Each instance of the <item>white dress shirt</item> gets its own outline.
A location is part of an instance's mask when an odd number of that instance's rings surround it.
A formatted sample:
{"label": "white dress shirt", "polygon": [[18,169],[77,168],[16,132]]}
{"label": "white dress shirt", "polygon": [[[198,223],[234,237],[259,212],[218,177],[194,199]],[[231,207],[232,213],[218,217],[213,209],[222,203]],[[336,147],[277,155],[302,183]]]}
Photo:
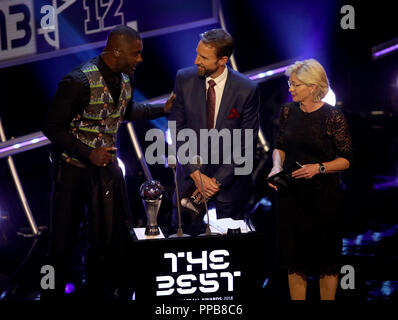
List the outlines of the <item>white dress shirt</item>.
{"label": "white dress shirt", "polygon": [[216,125],[216,121],[218,113],[220,108],[221,100],[223,93],[226,81],[228,74],[228,69],[226,66],[223,72],[223,73],[216,78],[208,77],[206,77],[206,98],[207,96],[207,91],[209,87],[208,81],[212,79],[216,83],[214,87],[215,91],[216,101],[215,105],[214,124],[214,128]]}

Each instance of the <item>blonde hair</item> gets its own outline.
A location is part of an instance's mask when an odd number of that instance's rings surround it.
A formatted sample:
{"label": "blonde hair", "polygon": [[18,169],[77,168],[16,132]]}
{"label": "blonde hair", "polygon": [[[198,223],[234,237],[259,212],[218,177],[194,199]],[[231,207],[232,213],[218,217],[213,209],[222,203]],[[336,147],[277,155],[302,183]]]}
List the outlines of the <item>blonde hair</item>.
{"label": "blonde hair", "polygon": [[285,75],[289,76],[293,73],[295,73],[298,79],[307,85],[316,85],[316,88],[313,93],[314,101],[321,101],[326,95],[329,89],[329,83],[324,69],[318,61],[314,59],[307,59],[309,60],[297,61],[292,65],[287,68]]}

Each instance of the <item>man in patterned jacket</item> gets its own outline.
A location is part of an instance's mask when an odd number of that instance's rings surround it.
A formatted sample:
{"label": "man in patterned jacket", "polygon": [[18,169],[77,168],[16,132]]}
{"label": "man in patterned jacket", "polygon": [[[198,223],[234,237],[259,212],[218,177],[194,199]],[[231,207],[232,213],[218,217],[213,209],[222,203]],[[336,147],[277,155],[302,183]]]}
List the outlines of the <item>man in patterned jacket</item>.
{"label": "man in patterned jacket", "polygon": [[142,59],[143,44],[138,32],[126,26],[117,26],[109,34],[106,46],[100,55],[74,69],[60,81],[53,104],[44,123],[43,131],[53,144],[52,156],[53,174],[52,212],[49,257],[48,263],[55,268],[55,290],[47,290],[42,293],[42,297],[63,297],[70,259],[77,240],[80,223],[87,219],[89,245],[87,267],[87,285],[90,296],[103,295],[105,288],[116,289],[125,281],[128,265],[125,260],[131,241],[125,221],[128,219],[129,209],[124,179],[116,160],[116,133],[121,122],[142,119],[148,120],[162,116],[169,111],[175,96],[171,97],[164,105],[137,104],[132,99],[133,88],[130,77]]}

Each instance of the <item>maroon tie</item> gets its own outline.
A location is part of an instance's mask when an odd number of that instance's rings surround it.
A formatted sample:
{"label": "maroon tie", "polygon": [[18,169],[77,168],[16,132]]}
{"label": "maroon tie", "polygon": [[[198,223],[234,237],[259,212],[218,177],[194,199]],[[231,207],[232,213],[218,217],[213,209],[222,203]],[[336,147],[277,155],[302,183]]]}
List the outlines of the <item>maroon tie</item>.
{"label": "maroon tie", "polygon": [[214,127],[215,104],[216,102],[215,90],[214,87],[216,84],[214,80],[210,80],[208,81],[209,87],[207,91],[207,100],[206,104],[207,110],[207,123],[208,129],[210,129]]}

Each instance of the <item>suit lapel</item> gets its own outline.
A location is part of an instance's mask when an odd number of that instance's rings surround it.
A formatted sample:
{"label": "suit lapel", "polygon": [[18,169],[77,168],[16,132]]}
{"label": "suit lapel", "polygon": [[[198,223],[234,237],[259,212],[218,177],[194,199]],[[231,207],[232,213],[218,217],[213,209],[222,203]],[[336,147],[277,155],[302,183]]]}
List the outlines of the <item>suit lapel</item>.
{"label": "suit lapel", "polygon": [[223,127],[223,122],[227,117],[228,113],[230,110],[232,106],[233,92],[233,74],[229,68],[228,70],[228,74],[223,92],[219,110],[216,121],[216,125],[215,128],[219,130]]}

